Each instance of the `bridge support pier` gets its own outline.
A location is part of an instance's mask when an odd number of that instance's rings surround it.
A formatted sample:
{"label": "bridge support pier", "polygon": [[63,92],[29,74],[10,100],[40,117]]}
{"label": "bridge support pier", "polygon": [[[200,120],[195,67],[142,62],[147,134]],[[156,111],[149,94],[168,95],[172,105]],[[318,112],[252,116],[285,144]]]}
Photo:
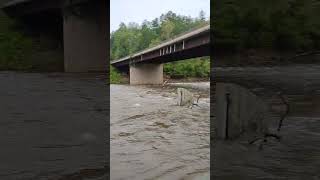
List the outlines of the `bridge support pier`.
{"label": "bridge support pier", "polygon": [[232,139],[236,138],[245,132],[260,133],[268,131],[268,120],[266,120],[266,114],[268,110],[266,103],[259,98],[257,96],[247,89],[238,85],[229,83],[216,83],[216,117],[215,128],[216,136],[221,139]]}
{"label": "bridge support pier", "polygon": [[163,64],[135,64],[130,66],[130,84],[133,85],[159,85],[163,83]]}
{"label": "bridge support pier", "polygon": [[64,10],[63,20],[64,44],[64,68],[65,72],[83,72],[106,71],[108,66],[107,64],[109,47],[107,25],[109,21],[107,14],[107,5],[105,0],[94,0],[82,5],[73,7],[69,7]]}

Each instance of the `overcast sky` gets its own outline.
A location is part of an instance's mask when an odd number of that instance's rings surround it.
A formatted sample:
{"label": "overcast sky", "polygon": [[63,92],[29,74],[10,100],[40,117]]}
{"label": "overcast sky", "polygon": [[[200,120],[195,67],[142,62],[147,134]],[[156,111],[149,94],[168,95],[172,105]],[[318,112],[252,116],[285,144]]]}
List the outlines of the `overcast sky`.
{"label": "overcast sky", "polygon": [[153,20],[153,19],[158,17],[162,14],[167,12],[171,10],[175,13],[180,15],[184,15],[194,17],[198,17],[200,11],[202,10],[206,13],[206,17],[210,17],[210,0],[111,0],[110,5],[111,15],[110,19],[111,23],[110,30],[111,32],[118,29],[120,23],[123,22],[125,23],[134,22],[141,24],[145,19],[149,21]]}

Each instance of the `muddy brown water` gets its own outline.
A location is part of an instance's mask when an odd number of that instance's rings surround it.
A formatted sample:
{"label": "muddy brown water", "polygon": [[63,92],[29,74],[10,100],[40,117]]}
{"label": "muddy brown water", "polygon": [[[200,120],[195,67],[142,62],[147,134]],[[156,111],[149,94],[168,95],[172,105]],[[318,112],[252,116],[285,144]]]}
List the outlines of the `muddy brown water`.
{"label": "muddy brown water", "polygon": [[176,95],[175,88],[161,88],[141,86],[115,85],[111,85],[110,89],[111,103],[110,141],[111,149],[110,155],[111,167],[111,172],[110,176],[112,180],[122,180],[161,179],[165,180],[184,179],[209,179],[210,159],[210,132],[209,107],[210,101],[208,96],[199,100],[199,107],[194,107],[190,109],[186,107],[181,107],[176,105]]}
{"label": "muddy brown water", "polygon": [[0,72],[0,180],[60,180],[71,179],[73,180],[90,178],[95,179],[106,179],[107,175],[106,159],[107,137],[108,102],[106,88],[106,76],[97,74],[75,74],[53,73],[48,74],[30,73]]}

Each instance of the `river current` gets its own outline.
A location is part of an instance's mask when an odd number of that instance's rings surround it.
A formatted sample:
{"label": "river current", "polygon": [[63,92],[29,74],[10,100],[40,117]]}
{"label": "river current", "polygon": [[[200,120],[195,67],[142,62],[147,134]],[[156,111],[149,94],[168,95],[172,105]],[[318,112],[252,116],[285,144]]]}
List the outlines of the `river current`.
{"label": "river current", "polygon": [[[208,94],[203,93],[199,101],[199,106],[195,106],[191,108],[176,105],[176,88],[166,88],[139,86],[117,85],[111,85],[110,90],[111,115],[110,130],[110,144],[111,148],[110,156],[111,180],[129,179],[133,180],[150,179],[209,179],[210,159],[210,122],[209,118],[210,100]],[[193,93],[200,93],[198,91]]]}

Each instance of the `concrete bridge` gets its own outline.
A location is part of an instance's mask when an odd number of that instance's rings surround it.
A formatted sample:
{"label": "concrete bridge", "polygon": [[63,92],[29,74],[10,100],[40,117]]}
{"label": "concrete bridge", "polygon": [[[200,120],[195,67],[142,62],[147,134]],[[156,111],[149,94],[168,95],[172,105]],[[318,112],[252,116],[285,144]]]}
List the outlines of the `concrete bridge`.
{"label": "concrete bridge", "polygon": [[142,51],[132,55],[117,60],[111,61],[111,65],[119,69],[124,70],[130,71],[130,84],[163,84],[163,63],[171,62],[210,55],[210,25],[207,26],[197,29],[177,37],[171,40],[162,43],[156,46]]}
{"label": "concrete bridge", "polygon": [[55,29],[58,27],[56,34],[62,34],[61,36],[64,52],[64,70],[67,72],[81,72],[102,71],[106,71],[109,57],[109,37],[108,32],[109,20],[107,8],[107,0],[56,0],[52,1],[46,0],[12,0],[1,6],[2,9],[10,16],[15,18],[24,20],[29,19],[29,25],[35,30],[51,24]]}

